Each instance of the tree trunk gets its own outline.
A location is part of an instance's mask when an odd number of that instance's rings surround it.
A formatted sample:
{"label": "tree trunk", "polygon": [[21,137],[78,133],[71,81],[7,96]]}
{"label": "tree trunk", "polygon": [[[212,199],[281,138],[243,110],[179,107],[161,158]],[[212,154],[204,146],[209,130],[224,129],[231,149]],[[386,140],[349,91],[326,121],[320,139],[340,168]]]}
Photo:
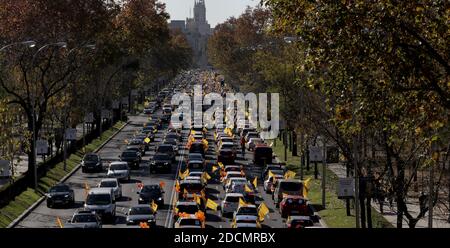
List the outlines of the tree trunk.
{"label": "tree trunk", "polygon": [[372,198],[368,197],[367,198],[366,202],[367,214],[367,226],[369,229],[373,228],[372,220],[371,209],[371,204]]}
{"label": "tree trunk", "polygon": [[396,185],[397,189],[396,190],[397,213],[397,228],[402,228],[403,226],[403,214],[405,209],[404,208],[406,204],[403,197],[404,193],[404,169],[399,167]]}
{"label": "tree trunk", "polygon": [[293,138],[292,139],[293,141],[292,156],[298,156],[297,143],[297,134],[294,130],[292,134]]}

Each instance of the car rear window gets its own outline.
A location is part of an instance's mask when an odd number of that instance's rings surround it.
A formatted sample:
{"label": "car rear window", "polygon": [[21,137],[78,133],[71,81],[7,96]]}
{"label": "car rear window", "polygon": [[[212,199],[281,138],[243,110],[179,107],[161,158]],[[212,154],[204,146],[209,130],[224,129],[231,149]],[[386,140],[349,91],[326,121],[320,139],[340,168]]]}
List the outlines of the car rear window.
{"label": "car rear window", "polygon": [[233,196],[227,196],[225,201],[227,202],[231,202],[234,203],[239,202],[239,198],[241,197]]}
{"label": "car rear window", "polygon": [[302,188],[302,184],[298,182],[282,182],[280,185],[280,189],[284,191],[300,191]]}

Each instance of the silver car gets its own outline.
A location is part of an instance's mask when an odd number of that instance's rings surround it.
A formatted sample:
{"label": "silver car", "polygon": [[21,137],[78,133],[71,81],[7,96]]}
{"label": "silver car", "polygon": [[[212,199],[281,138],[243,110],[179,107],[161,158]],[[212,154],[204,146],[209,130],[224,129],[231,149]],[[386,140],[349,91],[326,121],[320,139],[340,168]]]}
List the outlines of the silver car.
{"label": "silver car", "polygon": [[130,180],[130,169],[127,162],[112,162],[109,166],[107,174],[108,177],[112,178],[116,178],[120,180]]}
{"label": "silver car", "polygon": [[114,194],[111,188],[92,188],[88,193],[84,206],[85,209],[92,211],[102,217],[102,219],[107,218],[114,222],[116,215],[116,206]]}
{"label": "silver car", "polygon": [[76,212],[75,212],[68,224],[64,227],[69,228],[102,228],[102,224],[101,220],[98,215],[94,212],[87,210],[80,210]]}
{"label": "silver car", "polygon": [[113,190],[116,200],[122,198],[122,186],[117,178],[109,178],[107,179],[102,179],[100,183],[98,185],[99,188],[109,188]]}
{"label": "silver car", "polygon": [[151,205],[145,204],[147,205],[138,205],[130,208],[127,213],[126,221],[127,225],[138,225],[143,222],[148,224],[153,227],[157,226],[156,225],[156,214],[150,206]]}

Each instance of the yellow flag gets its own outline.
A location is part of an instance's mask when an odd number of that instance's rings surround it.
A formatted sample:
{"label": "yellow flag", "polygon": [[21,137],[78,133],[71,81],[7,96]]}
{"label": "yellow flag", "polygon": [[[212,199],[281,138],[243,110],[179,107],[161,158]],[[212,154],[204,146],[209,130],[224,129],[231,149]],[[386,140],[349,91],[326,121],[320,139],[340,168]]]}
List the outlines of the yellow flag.
{"label": "yellow flag", "polygon": [[210,199],[208,199],[206,205],[206,207],[212,210],[217,211],[218,204],[213,201]]}
{"label": "yellow flag", "polygon": [[296,175],[296,173],[292,171],[287,171],[284,176],[285,179],[294,179]]}
{"label": "yellow flag", "polygon": [[158,206],[159,205],[155,204],[154,200],[152,200],[151,207],[154,212],[157,212]]}
{"label": "yellow flag", "polygon": [[63,228],[64,227],[62,223],[60,218],[58,217],[57,216],[56,222],[59,228]]}
{"label": "yellow flag", "polygon": [[193,194],[194,199],[197,204],[200,205],[201,205],[201,200],[200,196],[196,195],[198,194]]}
{"label": "yellow flag", "polygon": [[196,133],[196,131],[192,130],[191,131],[191,135],[195,135]]}
{"label": "yellow flag", "polygon": [[223,163],[222,162],[218,162],[219,167],[223,169],[224,167]]}
{"label": "yellow flag", "polygon": [[311,177],[307,179],[306,179],[303,184],[303,197],[307,198],[309,190],[311,179]]}
{"label": "yellow flag", "polygon": [[219,167],[217,166],[212,166],[212,173],[213,173],[219,169]]}
{"label": "yellow flag", "polygon": [[241,198],[239,198],[239,206],[247,206],[248,204]]}
{"label": "yellow flag", "polygon": [[144,141],[144,142],[148,144],[148,142],[149,144],[151,140],[147,137]]}
{"label": "yellow flag", "polygon": [[252,183],[255,188],[257,188],[257,177],[255,177]]}
{"label": "yellow flag", "polygon": [[258,214],[260,221],[263,221],[266,215],[270,212],[268,208],[265,204],[266,203],[261,203],[259,207],[259,208]]}
{"label": "yellow flag", "polygon": [[180,192],[180,187],[179,182],[177,179],[175,185],[176,192]]}
{"label": "yellow flag", "polygon": [[275,178],[275,174],[271,172],[273,171],[269,170],[269,174],[268,172],[269,177]]}
{"label": "yellow flag", "polygon": [[211,179],[211,176],[206,172],[204,172],[203,175],[206,180],[207,181]]}
{"label": "yellow flag", "polygon": [[250,188],[246,183],[245,185],[245,192],[249,193],[253,192],[251,188],[250,190]]}
{"label": "yellow flag", "polygon": [[188,190],[187,192],[186,187],[183,192],[184,194],[188,194]]}

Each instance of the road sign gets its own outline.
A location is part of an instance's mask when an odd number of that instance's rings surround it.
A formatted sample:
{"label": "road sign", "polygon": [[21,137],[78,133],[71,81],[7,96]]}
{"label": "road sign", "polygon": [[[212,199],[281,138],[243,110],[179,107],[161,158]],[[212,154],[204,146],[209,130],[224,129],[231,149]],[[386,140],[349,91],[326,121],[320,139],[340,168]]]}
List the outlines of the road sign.
{"label": "road sign", "polygon": [[120,108],[120,102],[116,100],[112,102],[112,108],[115,109],[115,110]]}
{"label": "road sign", "polygon": [[346,199],[354,197],[354,178],[339,178],[338,193],[338,198],[341,199]]}
{"label": "road sign", "polygon": [[65,139],[68,140],[76,140],[76,138],[77,130],[74,128],[67,128],[65,134]]}
{"label": "road sign", "polygon": [[94,121],[94,115],[91,111],[91,113],[89,113],[85,116],[84,121],[85,119],[85,123],[93,123]]}
{"label": "road sign", "polygon": [[319,162],[323,161],[323,152],[321,147],[317,146],[313,146],[309,148],[309,153],[310,161],[313,162]]}
{"label": "road sign", "polygon": [[36,143],[36,151],[37,155],[47,155],[49,151],[47,150],[49,149],[48,142],[45,140],[37,140]]}

